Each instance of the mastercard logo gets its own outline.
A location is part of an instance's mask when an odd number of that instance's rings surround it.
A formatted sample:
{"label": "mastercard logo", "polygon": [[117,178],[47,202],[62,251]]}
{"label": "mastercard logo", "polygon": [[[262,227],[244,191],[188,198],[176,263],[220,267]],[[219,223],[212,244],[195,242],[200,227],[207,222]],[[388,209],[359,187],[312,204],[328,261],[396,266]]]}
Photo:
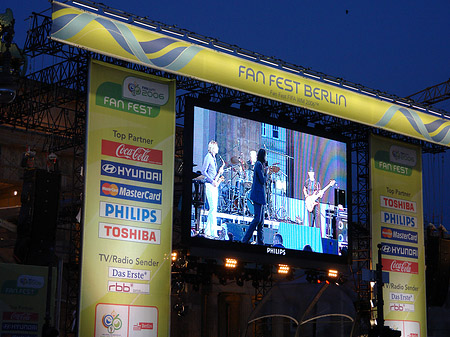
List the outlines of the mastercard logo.
{"label": "mastercard logo", "polygon": [[388,228],[383,228],[382,231],[382,237],[387,238],[392,238],[393,234],[392,230]]}
{"label": "mastercard logo", "polygon": [[118,193],[118,189],[117,185],[113,184],[105,183],[103,183],[101,189],[102,189],[102,193],[106,195],[116,196]]}

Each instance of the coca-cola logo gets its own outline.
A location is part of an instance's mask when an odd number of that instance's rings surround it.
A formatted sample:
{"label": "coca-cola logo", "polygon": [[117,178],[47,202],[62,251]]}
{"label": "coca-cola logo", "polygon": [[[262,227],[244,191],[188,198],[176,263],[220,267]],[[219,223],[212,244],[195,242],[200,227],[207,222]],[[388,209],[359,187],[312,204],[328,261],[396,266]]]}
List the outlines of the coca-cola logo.
{"label": "coca-cola logo", "polygon": [[39,317],[38,313],[30,312],[3,312],[3,320],[6,321],[14,321],[33,322],[38,321]]}
{"label": "coca-cola logo", "polygon": [[402,262],[394,260],[391,264],[391,270],[401,272],[410,273],[411,271],[411,262],[404,261]]}
{"label": "coca-cola logo", "polygon": [[116,150],[116,157],[120,158],[124,158],[135,161],[148,162],[149,158],[149,154],[151,150],[140,147],[129,147],[128,148],[126,144],[121,144]]}
{"label": "coca-cola logo", "polygon": [[163,153],[161,150],[159,150],[142,147],[106,140],[102,140],[102,154],[118,158],[123,158],[128,160],[154,164],[162,165]]}
{"label": "coca-cola logo", "polygon": [[387,270],[388,271],[404,273],[417,274],[418,272],[418,263],[416,262],[406,261],[395,259],[386,259],[382,259],[383,270]]}

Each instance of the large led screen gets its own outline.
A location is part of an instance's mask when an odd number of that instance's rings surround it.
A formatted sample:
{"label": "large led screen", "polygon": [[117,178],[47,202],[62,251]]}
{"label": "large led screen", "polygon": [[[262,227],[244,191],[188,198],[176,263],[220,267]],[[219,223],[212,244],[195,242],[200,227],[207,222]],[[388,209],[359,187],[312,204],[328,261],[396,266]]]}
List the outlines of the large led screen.
{"label": "large led screen", "polygon": [[259,121],[237,109],[211,104],[203,104],[195,100],[186,106],[184,148],[185,152],[184,219],[185,226],[184,231],[186,242],[195,247],[209,248],[208,254],[214,254],[222,250],[239,256],[239,252],[294,257],[335,256],[345,260],[348,253],[348,195],[349,187],[348,144],[346,140],[337,140],[331,135],[300,131],[279,125],[281,123]]}

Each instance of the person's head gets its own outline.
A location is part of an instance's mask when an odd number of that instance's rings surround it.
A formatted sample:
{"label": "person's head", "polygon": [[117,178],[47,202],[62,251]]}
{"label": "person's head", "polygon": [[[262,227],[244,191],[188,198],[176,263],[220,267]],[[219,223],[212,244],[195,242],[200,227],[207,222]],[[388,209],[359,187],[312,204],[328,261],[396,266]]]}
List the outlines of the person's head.
{"label": "person's head", "polygon": [[315,181],[315,173],[313,167],[310,167],[309,172],[308,170],[308,175],[309,179],[313,181],[314,179]]}
{"label": "person's head", "polygon": [[259,161],[264,164],[266,161],[266,153],[265,149],[260,149],[258,152],[257,157],[257,161]]}
{"label": "person's head", "polygon": [[257,152],[253,150],[251,150],[250,153],[250,160],[253,165],[257,160]]}
{"label": "person's head", "polygon": [[217,142],[215,140],[211,140],[208,145],[208,152],[214,155],[216,155],[217,154],[219,149],[218,146]]}
{"label": "person's head", "polygon": [[282,246],[283,242],[283,239],[281,234],[277,233],[274,235],[273,242],[274,246],[276,244],[281,244]]}

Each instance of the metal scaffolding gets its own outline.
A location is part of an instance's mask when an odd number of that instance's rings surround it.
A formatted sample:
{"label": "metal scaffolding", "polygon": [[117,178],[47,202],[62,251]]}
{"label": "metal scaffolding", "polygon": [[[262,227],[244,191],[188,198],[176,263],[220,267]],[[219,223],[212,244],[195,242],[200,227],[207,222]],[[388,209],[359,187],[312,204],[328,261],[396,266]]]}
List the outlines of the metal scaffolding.
{"label": "metal scaffolding", "polygon": [[[185,102],[187,97],[201,98],[214,102],[224,102],[275,123],[282,122],[318,129],[347,137],[351,140],[352,199],[352,217],[349,221],[349,228],[353,251],[353,270],[355,277],[355,287],[361,302],[368,302],[370,298],[370,289],[368,282],[362,281],[362,269],[370,269],[370,246],[369,167],[370,162],[368,141],[371,133],[383,135],[421,146],[424,152],[436,153],[444,151],[444,147],[398,135],[313,111],[266,99],[223,87],[112,58],[56,42],[48,38],[51,28],[51,18],[35,13],[32,18],[32,26],[27,36],[24,52],[32,62],[42,58],[42,68],[20,79],[20,89],[14,102],[8,105],[0,106],[0,127],[7,127],[36,132],[49,137],[49,150],[54,152],[65,149],[73,149],[73,172],[70,202],[66,203],[59,216],[58,229],[65,232],[70,244],[66,251],[60,253],[67,257],[64,262],[66,292],[65,335],[76,334],[73,330],[75,313],[78,309],[78,298],[80,274],[80,258],[82,218],[78,216],[82,209],[83,199],[83,181],[82,170],[84,162],[87,98],[88,64],[89,59],[95,59],[142,72],[162,77],[176,79],[177,87],[176,117],[177,125],[175,155],[179,162],[178,169],[182,170],[183,147],[182,138]],[[175,186],[175,201],[181,194],[181,189]],[[370,312],[360,319],[368,324]],[[265,289],[257,289],[257,294],[264,293]]]}

